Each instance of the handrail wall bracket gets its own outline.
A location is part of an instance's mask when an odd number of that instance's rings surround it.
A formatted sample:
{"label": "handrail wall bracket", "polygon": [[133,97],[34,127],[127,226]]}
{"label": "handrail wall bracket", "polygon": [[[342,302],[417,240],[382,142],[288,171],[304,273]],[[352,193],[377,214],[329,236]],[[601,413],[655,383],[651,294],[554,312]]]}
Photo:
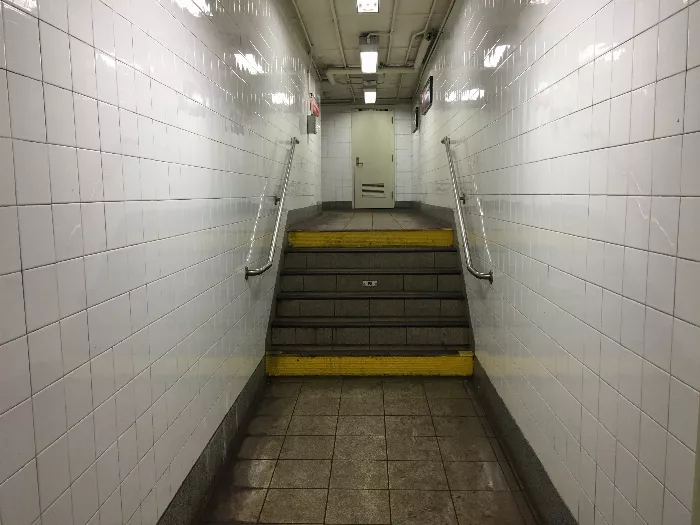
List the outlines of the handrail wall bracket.
{"label": "handrail wall bracket", "polygon": [[450,146],[450,138],[446,135],[441,141],[445,146],[448,161],[448,165],[451,178],[456,209],[459,223],[462,242],[464,247],[467,270],[475,277],[479,279],[488,280],[492,285],[493,281],[493,271],[487,273],[478,271],[473,268],[464,217],[462,209],[462,205],[466,200],[464,194],[460,194]]}
{"label": "handrail wall bracket", "polygon": [[[245,277],[246,281],[250,276],[255,276],[260,275],[272,267],[273,263],[275,250],[281,222],[285,199],[289,181],[294,154],[296,145],[300,143],[298,138],[292,136],[291,143],[291,148],[288,162],[286,168],[280,197],[275,197],[275,204],[278,205],[277,213],[267,261],[264,265],[256,269],[252,269],[247,266],[245,268]],[[254,239],[250,241],[255,242]]]}

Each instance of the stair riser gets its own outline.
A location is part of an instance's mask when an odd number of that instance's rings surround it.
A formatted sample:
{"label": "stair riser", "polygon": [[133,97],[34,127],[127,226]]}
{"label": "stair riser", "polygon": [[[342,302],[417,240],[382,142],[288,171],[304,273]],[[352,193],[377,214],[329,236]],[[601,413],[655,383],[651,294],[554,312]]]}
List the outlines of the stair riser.
{"label": "stair riser", "polygon": [[426,345],[467,345],[469,341],[469,328],[463,327],[412,327],[362,327],[328,328],[272,327],[272,345]]}
{"label": "stair riser", "polygon": [[[358,292],[405,291],[409,292],[432,291],[443,291],[458,292],[462,291],[461,275],[373,275],[369,273],[365,275],[281,275],[281,290],[287,292]],[[377,281],[377,287],[363,286],[363,281]]]}
{"label": "stair riser", "polygon": [[399,268],[411,269],[416,268],[459,268],[458,252],[439,252],[395,253],[378,252],[374,253],[320,253],[286,253],[284,260],[284,267],[297,269],[301,268],[316,269],[348,269]]}
{"label": "stair riser", "polygon": [[466,313],[466,305],[464,300],[426,299],[319,299],[307,300],[285,299],[277,301],[277,317],[284,317],[413,317],[464,317]]}

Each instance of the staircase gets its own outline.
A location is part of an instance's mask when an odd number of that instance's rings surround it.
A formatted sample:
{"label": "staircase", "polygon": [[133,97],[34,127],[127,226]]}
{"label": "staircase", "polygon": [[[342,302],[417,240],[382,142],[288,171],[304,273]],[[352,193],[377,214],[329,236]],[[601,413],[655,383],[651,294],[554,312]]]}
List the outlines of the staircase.
{"label": "staircase", "polygon": [[[436,373],[433,364],[443,362],[443,375],[465,375],[471,372],[470,331],[458,250],[452,246],[401,246],[402,232],[391,232],[390,246],[337,246],[344,241],[318,242],[333,247],[313,246],[298,231],[291,246],[285,251],[268,348],[268,372],[275,376],[275,363],[313,363],[313,370],[304,369],[303,373],[361,374],[363,369],[366,373],[390,373],[397,368],[407,374]],[[284,366],[277,370],[278,375],[296,375]],[[377,244],[357,240],[358,231],[351,244]],[[406,236],[409,243],[415,243],[415,237]],[[317,240],[319,232],[309,232]],[[347,365],[352,360],[361,365]]]}

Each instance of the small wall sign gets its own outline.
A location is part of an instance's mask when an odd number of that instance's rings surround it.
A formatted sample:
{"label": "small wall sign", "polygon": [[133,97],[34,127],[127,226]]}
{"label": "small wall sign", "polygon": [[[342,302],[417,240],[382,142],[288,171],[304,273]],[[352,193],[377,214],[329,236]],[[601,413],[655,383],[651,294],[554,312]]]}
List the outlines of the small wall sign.
{"label": "small wall sign", "polygon": [[423,89],[421,97],[421,110],[422,116],[426,114],[432,105],[433,101],[433,76],[430,76],[427,81]]}

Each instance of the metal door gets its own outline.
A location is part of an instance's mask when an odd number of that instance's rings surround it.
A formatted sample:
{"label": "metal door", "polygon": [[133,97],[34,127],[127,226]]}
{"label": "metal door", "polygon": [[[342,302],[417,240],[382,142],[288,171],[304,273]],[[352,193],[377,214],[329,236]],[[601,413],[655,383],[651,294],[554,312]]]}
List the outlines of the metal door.
{"label": "metal door", "polygon": [[395,149],[394,110],[361,110],[352,112],[352,151],[354,167],[354,208],[394,208],[395,163],[394,156]]}

